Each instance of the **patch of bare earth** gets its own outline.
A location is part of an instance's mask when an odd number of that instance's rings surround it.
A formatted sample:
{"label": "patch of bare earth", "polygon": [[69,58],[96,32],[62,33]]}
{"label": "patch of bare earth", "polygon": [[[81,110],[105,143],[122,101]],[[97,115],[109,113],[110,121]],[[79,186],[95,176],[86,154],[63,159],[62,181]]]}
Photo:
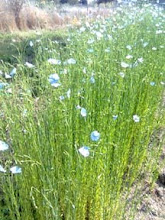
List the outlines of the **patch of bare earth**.
{"label": "patch of bare earth", "polygon": [[152,190],[147,186],[145,188],[142,193],[141,201],[138,207],[136,216],[135,216],[134,220],[165,220],[165,146],[164,147],[163,152],[160,159],[161,163],[164,164],[163,168],[160,171],[157,182],[155,184]]}

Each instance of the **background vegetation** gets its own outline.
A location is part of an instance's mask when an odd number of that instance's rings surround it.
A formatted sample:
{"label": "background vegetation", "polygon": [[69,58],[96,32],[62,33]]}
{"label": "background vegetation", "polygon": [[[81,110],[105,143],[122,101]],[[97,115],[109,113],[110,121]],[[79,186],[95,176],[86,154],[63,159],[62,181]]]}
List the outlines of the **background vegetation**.
{"label": "background vegetation", "polygon": [[[10,44],[5,57],[1,53],[0,70],[0,150],[0,197],[0,219],[15,220],[43,220],[47,219],[58,220],[95,220],[134,219],[134,212],[139,201],[137,196],[146,179],[151,188],[158,175],[158,161],[161,153],[164,136],[159,136],[164,127],[164,111],[163,106],[165,59],[164,52],[164,11],[160,8],[145,5],[144,8],[134,7],[118,7],[112,17],[95,16],[95,22],[90,23],[86,20],[77,28],[71,26],[63,32],[36,32],[25,35],[11,35],[3,34],[0,38],[4,44]],[[2,141],[7,144],[8,148],[4,150],[4,145]]]}

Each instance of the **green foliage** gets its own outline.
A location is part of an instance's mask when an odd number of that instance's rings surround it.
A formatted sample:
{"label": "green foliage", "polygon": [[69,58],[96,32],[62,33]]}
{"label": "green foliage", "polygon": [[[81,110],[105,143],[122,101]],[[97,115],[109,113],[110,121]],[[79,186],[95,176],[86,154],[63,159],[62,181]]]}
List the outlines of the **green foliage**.
{"label": "green foliage", "polygon": [[[86,23],[80,28],[68,30],[67,39],[52,39],[49,35],[45,38],[39,37],[35,40],[31,38],[26,42],[26,53],[35,53],[32,61],[33,67],[29,68],[25,65],[21,51],[17,59],[17,74],[12,79],[5,79],[4,74],[0,74],[0,81],[10,83],[6,88],[0,90],[0,139],[9,144],[9,150],[1,153],[1,165],[6,169],[6,173],[0,172],[1,195],[0,199],[1,207],[0,218],[10,220],[35,219],[43,220],[47,219],[56,220],[83,220],[88,219],[92,220],[131,219],[129,213],[134,204],[133,200],[128,199],[132,185],[136,186],[142,182],[142,176],[156,173],[156,166],[162,142],[156,140],[154,134],[163,126],[164,113],[162,107],[162,96],[164,89],[164,80],[163,76],[165,59],[163,48],[164,39],[161,30],[164,30],[163,16],[164,12],[147,7],[143,10],[138,8],[117,10],[113,18],[97,18],[93,24]],[[58,74],[60,86],[55,89],[48,80],[49,76],[54,73]],[[14,66],[4,62],[0,68],[3,73],[9,73]],[[101,134],[99,141],[93,142],[90,137],[91,132],[96,130]],[[22,167],[22,173],[13,175],[10,171],[10,167],[15,165]],[[89,156],[85,157],[78,150],[84,145],[90,147]],[[87,116],[83,117],[80,110],[77,106],[87,109]],[[57,64],[52,64],[47,61],[51,58]],[[74,63],[74,59],[76,64],[68,64],[68,59]],[[137,114],[140,120],[133,120]]]}

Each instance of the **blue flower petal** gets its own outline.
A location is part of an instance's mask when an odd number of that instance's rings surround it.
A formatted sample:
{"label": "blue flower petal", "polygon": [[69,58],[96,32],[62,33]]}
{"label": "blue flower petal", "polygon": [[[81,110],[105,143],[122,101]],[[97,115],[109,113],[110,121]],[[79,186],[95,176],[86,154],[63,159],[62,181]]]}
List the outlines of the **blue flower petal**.
{"label": "blue flower petal", "polygon": [[9,146],[9,145],[4,142],[0,140],[0,151],[3,151],[8,150]]}
{"label": "blue flower petal", "polygon": [[100,138],[100,133],[97,131],[93,131],[90,136],[92,141],[98,141]]}
{"label": "blue flower petal", "polygon": [[85,108],[81,108],[81,115],[82,117],[86,117],[87,116],[87,112]]}
{"label": "blue flower petal", "polygon": [[17,174],[22,173],[22,169],[21,168],[17,166],[14,166],[10,168],[10,170],[13,174]]}

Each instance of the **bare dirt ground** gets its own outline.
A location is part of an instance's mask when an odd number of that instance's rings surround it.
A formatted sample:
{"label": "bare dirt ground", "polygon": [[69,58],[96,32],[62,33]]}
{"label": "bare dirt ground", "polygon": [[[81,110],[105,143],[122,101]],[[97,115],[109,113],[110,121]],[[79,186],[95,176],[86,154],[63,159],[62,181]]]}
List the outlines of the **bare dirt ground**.
{"label": "bare dirt ground", "polygon": [[163,152],[160,159],[161,164],[163,164],[162,168],[160,171],[157,182],[155,184],[152,190],[150,190],[148,186],[145,186],[144,190],[143,190],[141,198],[142,198],[138,208],[137,211],[137,213],[134,219],[135,220],[165,220],[165,145],[163,148]]}

